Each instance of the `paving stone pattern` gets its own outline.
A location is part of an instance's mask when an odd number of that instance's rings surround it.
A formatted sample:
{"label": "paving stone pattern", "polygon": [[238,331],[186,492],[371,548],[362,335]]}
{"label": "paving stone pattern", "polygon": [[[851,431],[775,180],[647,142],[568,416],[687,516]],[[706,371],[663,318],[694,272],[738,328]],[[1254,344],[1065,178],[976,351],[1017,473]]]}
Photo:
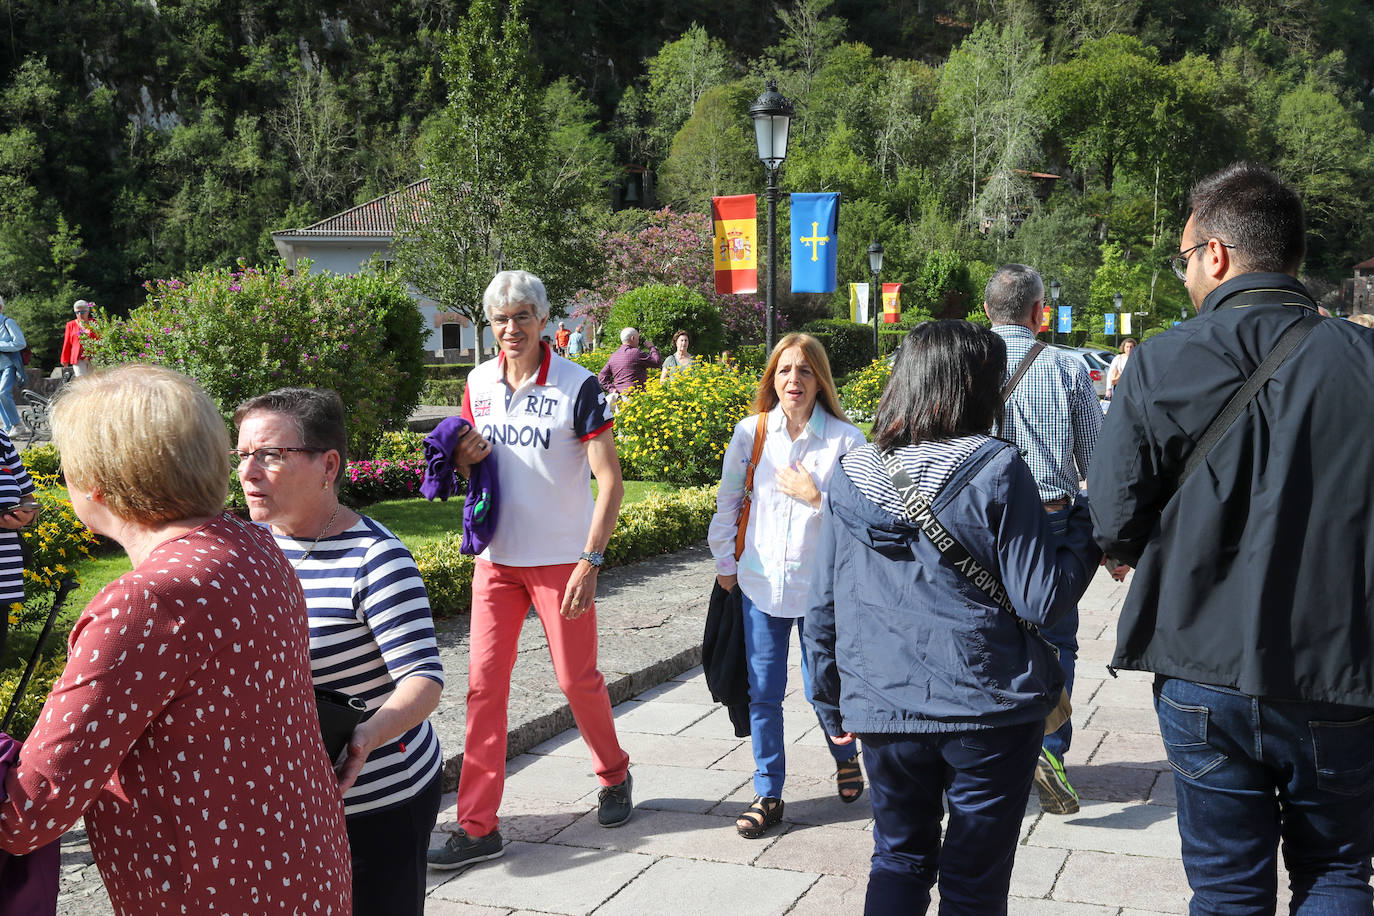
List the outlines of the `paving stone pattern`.
{"label": "paving stone pattern", "polygon": [[[795,658],[785,710],[788,773],[785,822],[767,837],[752,842],[736,836],[732,820],[752,799],[752,758],[747,739],[737,739],[723,710],[711,704],[699,665],[700,636],[712,568],[704,548],[699,548],[607,573],[600,595],[601,662],[613,695],[619,734],[633,761],[636,812],[626,825],[608,831],[595,822],[597,784],[587,752],[556,689],[538,619],[529,621],[522,638],[511,711],[511,755],[500,829],[507,843],[505,857],[458,873],[430,871],[428,912],[432,916],[715,914],[819,916],[861,912],[872,846],[869,795],[848,806],[836,797],[834,767],[802,690]],[[1010,891],[1012,916],[1155,916],[1186,913],[1189,895],[1180,859],[1172,782],[1151,708],[1150,675],[1127,672],[1113,679],[1105,669],[1125,588],[1102,573],[1095,580],[1081,607],[1081,655],[1075,701],[1076,735],[1066,763],[1083,802],[1081,813],[1067,817],[1044,815],[1031,792]],[[449,686],[436,717],[452,781],[460,765],[467,631],[460,621],[442,624],[441,640]],[[111,912],[80,829],[64,839],[62,913],[81,916]],[[434,838],[437,845],[456,824],[453,793],[446,795]]]}

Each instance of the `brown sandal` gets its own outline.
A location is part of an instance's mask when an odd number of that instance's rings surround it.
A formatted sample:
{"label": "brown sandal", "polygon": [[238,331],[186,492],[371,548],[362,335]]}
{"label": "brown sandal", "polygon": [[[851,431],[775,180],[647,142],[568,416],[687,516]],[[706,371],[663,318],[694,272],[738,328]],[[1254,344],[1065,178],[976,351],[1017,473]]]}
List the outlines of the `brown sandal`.
{"label": "brown sandal", "polygon": [[782,799],[756,796],[754,801],[736,820],[736,830],[742,838],[755,839],[761,837],[772,827],[781,822],[784,806]]}
{"label": "brown sandal", "polygon": [[841,801],[847,804],[854,802],[863,794],[865,783],[857,754],[849,760],[838,763],[836,772],[837,792]]}

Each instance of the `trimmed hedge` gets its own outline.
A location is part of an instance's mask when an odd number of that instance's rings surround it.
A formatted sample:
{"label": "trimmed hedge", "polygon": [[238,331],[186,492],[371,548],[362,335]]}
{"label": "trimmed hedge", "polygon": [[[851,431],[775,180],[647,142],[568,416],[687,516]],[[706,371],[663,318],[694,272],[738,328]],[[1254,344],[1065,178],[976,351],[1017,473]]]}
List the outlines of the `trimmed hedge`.
{"label": "trimmed hedge", "polygon": [[465,387],[466,379],[450,379],[430,379],[425,382],[421,391],[420,400],[422,404],[431,405],[461,406]]}
{"label": "trimmed hedge", "polygon": [[899,330],[880,330],[879,335],[880,352],[882,356],[887,356],[893,353],[908,334],[910,329],[904,328]]}
{"label": "trimmed hedge", "polygon": [[451,363],[427,364],[424,369],[426,379],[433,381],[444,380],[465,379],[473,367],[469,361],[464,363]]}
{"label": "trimmed hedge", "polygon": [[862,368],[874,358],[872,326],[841,319],[818,319],[805,325],[802,330],[816,337],[825,346],[833,375],[844,375]]}
{"label": "trimmed hedge", "polygon": [[[703,539],[715,510],[716,485],[684,489],[671,494],[654,493],[634,505],[622,508],[605,553],[607,567],[617,566],[681,549]],[[429,595],[431,610],[436,618],[468,613],[471,606],[471,586],[474,558],[460,553],[461,533],[424,545],[413,554]]]}
{"label": "trimmed hedge", "polygon": [[605,325],[608,337],[613,337],[619,347],[619,335],[624,327],[635,327],[643,340],[653,342],[665,357],[672,349],[672,334],[680,328],[691,334],[691,352],[695,355],[711,356],[720,352],[724,339],[721,320],[718,311],[701,293],[682,285],[649,284],[632,290],[620,296],[612,307]]}

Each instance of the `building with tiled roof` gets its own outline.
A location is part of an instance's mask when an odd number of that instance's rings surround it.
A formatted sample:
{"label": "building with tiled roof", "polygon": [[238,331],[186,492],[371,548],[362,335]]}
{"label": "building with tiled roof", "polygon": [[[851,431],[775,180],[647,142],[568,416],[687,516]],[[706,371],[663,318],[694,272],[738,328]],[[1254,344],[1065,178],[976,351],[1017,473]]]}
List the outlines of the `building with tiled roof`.
{"label": "building with tiled roof", "polygon": [[[338,274],[356,273],[376,259],[386,266],[391,263],[398,219],[402,214],[421,219],[427,205],[428,179],[421,179],[400,190],[376,198],[301,228],[272,232],[274,244],[287,266],[294,269],[301,259],[310,259],[312,270],[322,270]],[[430,333],[425,346],[439,358],[454,360],[469,358],[474,339],[469,320],[457,313],[441,311],[438,304],[412,290]],[[485,329],[484,340],[488,348],[495,345],[489,329]]]}

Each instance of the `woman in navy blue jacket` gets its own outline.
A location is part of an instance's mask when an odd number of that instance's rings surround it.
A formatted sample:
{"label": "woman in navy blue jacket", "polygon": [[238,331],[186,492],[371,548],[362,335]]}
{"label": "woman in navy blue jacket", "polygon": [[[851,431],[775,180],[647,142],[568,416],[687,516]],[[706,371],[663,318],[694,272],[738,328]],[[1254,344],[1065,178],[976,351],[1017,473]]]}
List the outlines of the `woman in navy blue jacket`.
{"label": "woman in navy blue jacket", "polygon": [[[1031,474],[1013,446],[986,435],[1000,412],[1006,349],[998,335],[966,322],[944,321],[919,325],[905,339],[874,423],[875,442],[848,453],[833,481],[819,544],[804,637],[817,712],[830,735],[842,741],[860,737],[871,786],[875,845],[866,903],[867,914],[925,912],[938,873],[942,913],[1005,914],[1015,847],[1045,726],[1065,679],[1052,648],[1034,631],[1076,605],[1098,564],[1085,496],[1076,499],[1065,536],[1054,536]],[[891,454],[938,519],[918,528],[882,459]],[[950,536],[973,557],[959,566],[949,552]],[[949,824],[941,847],[942,794],[948,799]]]}

